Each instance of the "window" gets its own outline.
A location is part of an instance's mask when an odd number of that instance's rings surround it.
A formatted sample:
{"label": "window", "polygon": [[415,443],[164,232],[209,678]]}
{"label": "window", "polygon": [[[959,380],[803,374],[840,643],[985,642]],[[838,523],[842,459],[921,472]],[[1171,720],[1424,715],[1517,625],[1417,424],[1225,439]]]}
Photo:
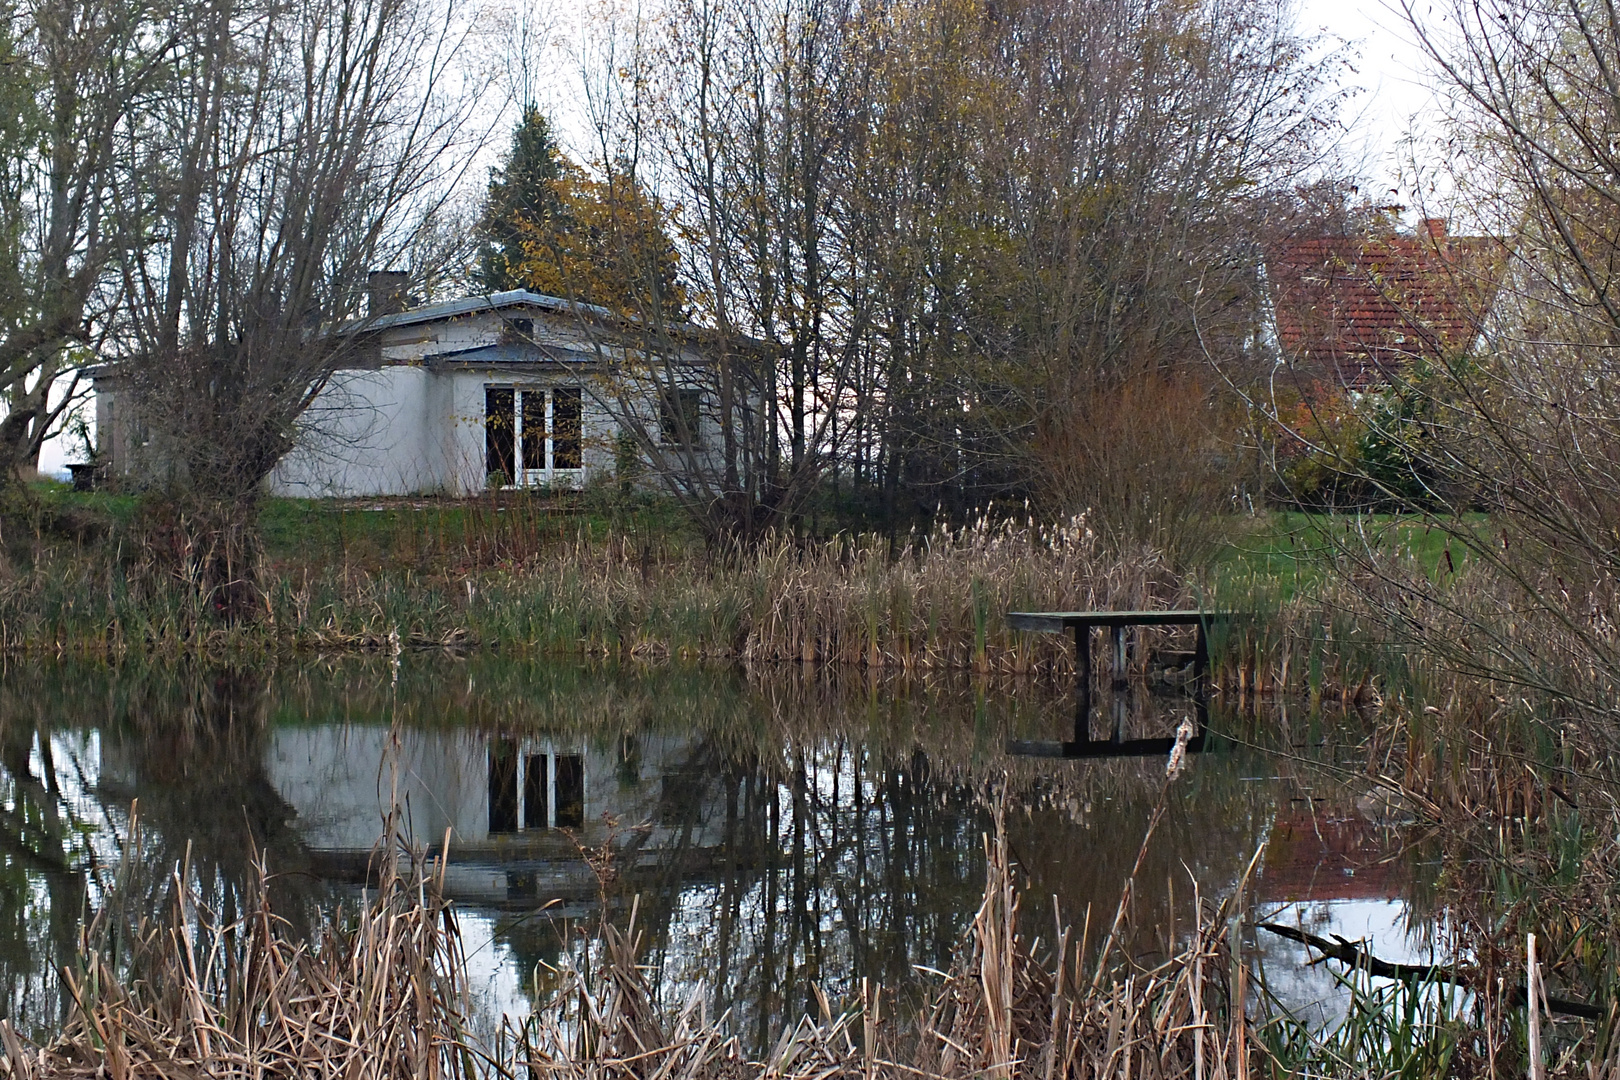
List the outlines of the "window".
{"label": "window", "polygon": [[505,486],[513,483],[516,472],[515,448],[516,444],[515,390],[508,388],[485,388],[486,480],[489,486]]}
{"label": "window", "polygon": [[660,388],[660,440],[662,444],[698,447],[702,445],[700,421],[701,421],[702,392],[698,389],[676,388]]}
{"label": "window", "polygon": [[488,830],[490,834],[506,834],[555,828],[583,828],[585,821],[585,773],[582,755],[550,753],[540,749],[522,746],[512,739],[495,739],[489,749]]}
{"label": "window", "polygon": [[547,441],[545,436],[547,428],[546,417],[547,396],[544,392],[526,391],[521,394],[523,407],[522,422],[522,445],[523,467],[526,472],[546,469]]}
{"label": "window", "polygon": [[552,391],[552,422],[550,427],[552,447],[552,469],[578,469],[582,467],[582,391],[578,388],[558,388]]}
{"label": "window", "polygon": [[580,387],[558,387],[547,389],[524,389],[485,387],[486,477],[491,486],[521,486],[547,484],[578,486],[583,477],[583,395]]}
{"label": "window", "polygon": [[532,340],[534,333],[534,320],[530,318],[514,318],[509,321],[511,335],[521,340]]}

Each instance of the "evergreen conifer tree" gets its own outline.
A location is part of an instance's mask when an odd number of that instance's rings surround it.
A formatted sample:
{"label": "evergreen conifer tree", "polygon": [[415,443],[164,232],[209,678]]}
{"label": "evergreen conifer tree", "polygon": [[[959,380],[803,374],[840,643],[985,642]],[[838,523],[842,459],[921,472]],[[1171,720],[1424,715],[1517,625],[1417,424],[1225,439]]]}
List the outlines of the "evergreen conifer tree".
{"label": "evergreen conifer tree", "polygon": [[513,136],[511,148],[501,167],[492,170],[487,199],[480,227],[483,237],[477,274],[479,287],[490,293],[528,286],[523,275],[525,224],[531,231],[538,226],[557,227],[564,212],[556,185],[562,175],[563,163],[547,118],[537,106],[528,104]]}

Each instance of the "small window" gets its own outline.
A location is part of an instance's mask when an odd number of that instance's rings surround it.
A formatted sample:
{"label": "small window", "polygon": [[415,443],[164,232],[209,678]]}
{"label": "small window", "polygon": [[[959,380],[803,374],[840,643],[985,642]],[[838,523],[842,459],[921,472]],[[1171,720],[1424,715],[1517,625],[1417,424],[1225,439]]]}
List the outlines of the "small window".
{"label": "small window", "polygon": [[534,320],[530,318],[515,318],[508,321],[512,336],[521,340],[532,340],[534,335]]}
{"label": "small window", "polygon": [[702,445],[700,421],[701,423],[702,390],[681,388],[662,388],[660,394],[660,441],[666,445],[697,447]]}

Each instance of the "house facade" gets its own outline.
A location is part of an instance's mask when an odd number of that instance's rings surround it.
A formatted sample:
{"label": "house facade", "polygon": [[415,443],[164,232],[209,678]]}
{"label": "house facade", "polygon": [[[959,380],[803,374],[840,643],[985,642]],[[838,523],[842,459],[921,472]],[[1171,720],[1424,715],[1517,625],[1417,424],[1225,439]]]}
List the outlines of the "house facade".
{"label": "house facade", "polygon": [[[583,488],[588,482],[646,463],[626,428],[688,450],[683,459],[702,467],[706,447],[716,446],[718,425],[706,387],[710,358],[693,327],[651,361],[637,351],[636,337],[605,312],[534,292],[516,290],[454,300],[371,317],[355,333],[363,335],[359,361],[334,373],[299,423],[295,447],[277,466],[267,482],[274,495],[321,498],[442,494],[462,496],[493,488]],[[110,366],[94,372],[98,448],[106,470],[119,478],[140,474],[146,438],[125,380]]]}

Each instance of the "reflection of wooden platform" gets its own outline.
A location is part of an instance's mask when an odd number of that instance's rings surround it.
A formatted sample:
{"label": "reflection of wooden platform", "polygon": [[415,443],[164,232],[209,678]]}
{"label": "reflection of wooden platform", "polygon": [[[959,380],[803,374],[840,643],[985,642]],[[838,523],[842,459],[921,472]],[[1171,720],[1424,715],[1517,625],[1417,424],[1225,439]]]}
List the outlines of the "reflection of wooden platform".
{"label": "reflection of wooden platform", "polygon": [[[1059,633],[1073,630],[1076,650],[1076,710],[1073,740],[1062,742],[1008,741],[1007,752],[1013,755],[1071,759],[1167,756],[1175,745],[1175,738],[1124,739],[1129,680],[1126,631],[1131,628],[1188,626],[1197,628],[1196,643],[1188,689],[1197,709],[1197,734],[1186,744],[1186,753],[1198,753],[1204,749],[1208,717],[1208,627],[1232,620],[1234,613],[1191,610],[1133,610],[1125,611],[1017,612],[1007,613],[1007,625],[1016,630]],[[1090,738],[1092,690],[1091,630],[1104,626],[1112,631],[1111,679],[1115,702],[1111,737],[1101,740]]]}

